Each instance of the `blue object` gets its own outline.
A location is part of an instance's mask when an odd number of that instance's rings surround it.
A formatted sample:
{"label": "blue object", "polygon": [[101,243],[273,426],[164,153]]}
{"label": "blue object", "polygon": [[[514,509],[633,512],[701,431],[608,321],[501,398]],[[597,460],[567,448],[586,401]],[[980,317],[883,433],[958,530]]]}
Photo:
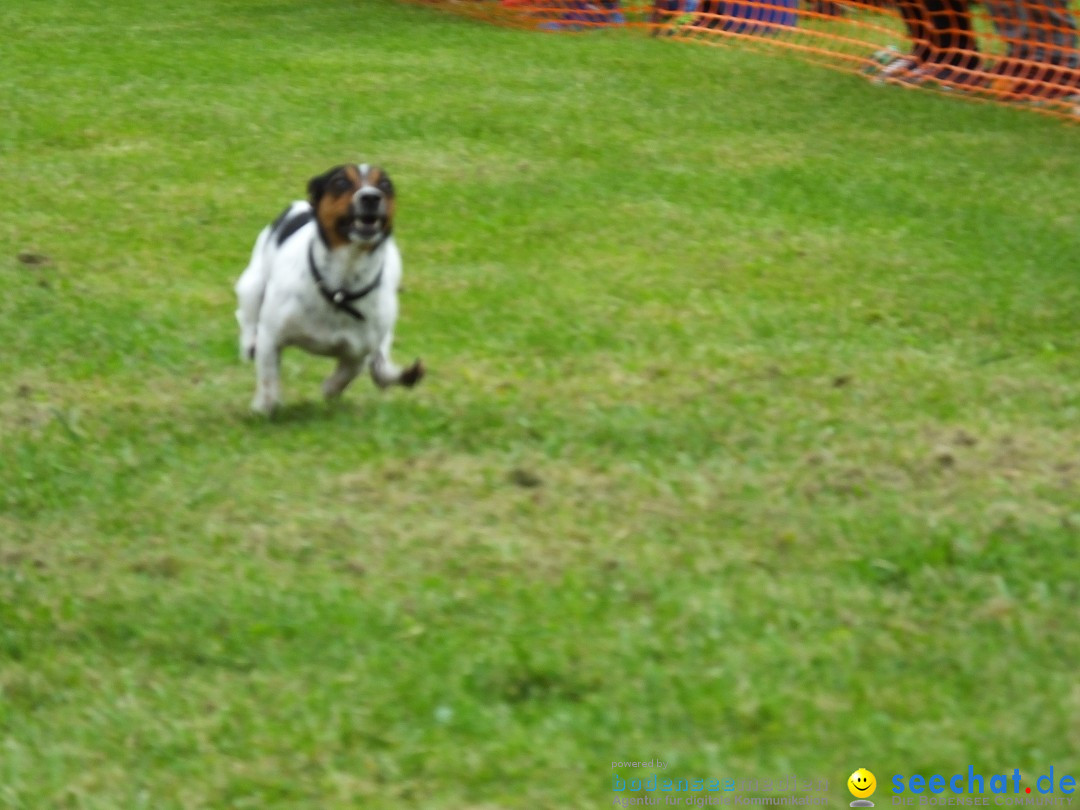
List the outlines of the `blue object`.
{"label": "blue object", "polygon": [[663,10],[670,12],[692,13],[698,10],[699,4],[699,0],[662,0],[664,4]]}
{"label": "blue object", "polygon": [[746,34],[776,33],[779,27],[795,27],[797,23],[797,14],[798,0],[765,0],[759,5],[752,5],[742,2],[727,0],[719,5],[718,13],[737,19],[723,19],[719,28],[733,33]]}
{"label": "blue object", "polygon": [[578,10],[567,13],[563,18],[569,22],[579,22],[603,25],[619,25],[624,24],[626,20],[620,9],[619,0],[574,0],[569,7]]}

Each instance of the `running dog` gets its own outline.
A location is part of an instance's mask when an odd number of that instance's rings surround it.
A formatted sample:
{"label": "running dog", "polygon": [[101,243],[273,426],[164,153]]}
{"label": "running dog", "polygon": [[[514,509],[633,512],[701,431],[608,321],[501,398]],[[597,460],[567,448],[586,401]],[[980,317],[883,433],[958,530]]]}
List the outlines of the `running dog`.
{"label": "running dog", "polygon": [[256,364],[256,391],[251,407],[256,413],[269,414],[281,404],[280,361],[282,349],[293,345],[314,354],[337,358],[337,366],[321,387],[326,399],[338,397],[366,365],[375,384],[382,388],[394,385],[415,386],[426,373],[420,359],[404,370],[393,363],[390,354],[398,312],[398,292],[402,271],[401,257],[393,237],[395,197],[393,181],[383,169],[363,163],[336,166],[308,182],[308,200],[295,202],[258,235],[249,264],[236,283],[241,357]]}

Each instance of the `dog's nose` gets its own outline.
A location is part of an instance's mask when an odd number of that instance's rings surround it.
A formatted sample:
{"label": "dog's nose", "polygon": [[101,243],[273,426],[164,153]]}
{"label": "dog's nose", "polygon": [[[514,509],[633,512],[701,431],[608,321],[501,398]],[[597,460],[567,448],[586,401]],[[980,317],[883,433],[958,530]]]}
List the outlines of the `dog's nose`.
{"label": "dog's nose", "polygon": [[363,212],[373,212],[378,210],[381,204],[383,195],[379,190],[372,188],[365,188],[357,192],[356,198],[359,209]]}

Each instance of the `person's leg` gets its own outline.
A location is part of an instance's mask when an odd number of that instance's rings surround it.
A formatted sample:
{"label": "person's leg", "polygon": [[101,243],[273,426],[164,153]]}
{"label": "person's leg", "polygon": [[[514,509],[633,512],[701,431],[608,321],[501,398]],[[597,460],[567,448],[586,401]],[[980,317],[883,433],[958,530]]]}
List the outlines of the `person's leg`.
{"label": "person's leg", "polygon": [[724,4],[723,0],[702,0],[699,9],[699,15],[696,25],[703,26],[709,28],[715,28],[720,26],[722,22],[720,18],[711,15],[722,14]]}
{"label": "person's leg", "polygon": [[1021,0],[1026,7],[1031,39],[1035,42],[1033,59],[1046,64],[1068,67],[1077,67],[1077,24],[1070,11],[1066,0]]}
{"label": "person's leg", "polygon": [[997,35],[1006,45],[1006,59],[1022,59],[1026,57],[1024,44],[1028,37],[1027,13],[1022,0],[983,0],[983,4]]}
{"label": "person's leg", "polygon": [[1006,51],[1005,56],[997,59],[988,73],[987,87],[994,93],[1010,97],[1016,95],[1016,90],[1027,86],[1026,82],[1036,76],[1039,71],[1038,65],[1032,61],[1033,51],[1033,41],[1030,22],[1029,5],[1025,0],[983,0],[988,15],[998,37],[1004,42]]}
{"label": "person's leg", "polygon": [[1080,53],[1078,49],[1077,24],[1068,7],[1067,0],[1014,0],[1025,22],[1019,51],[1023,57],[1022,69],[1011,74],[1021,80],[1011,82],[1005,92],[1014,97],[1032,96],[1052,99],[1080,92]]}
{"label": "person's leg", "polygon": [[979,62],[977,42],[973,30],[967,0],[925,0],[930,16],[932,30],[931,42],[934,53],[930,59],[937,64],[959,68],[958,74],[977,68]]}
{"label": "person's leg", "polygon": [[896,5],[912,43],[910,55],[913,60],[920,64],[928,59],[932,53],[931,38],[932,29],[929,11],[923,0],[897,0]]}
{"label": "person's leg", "polygon": [[956,85],[974,85],[982,82],[984,75],[979,69],[980,64],[977,45],[966,0],[924,0],[930,23],[928,57],[923,65],[901,77],[901,81],[910,84],[921,84],[925,82],[938,82]]}

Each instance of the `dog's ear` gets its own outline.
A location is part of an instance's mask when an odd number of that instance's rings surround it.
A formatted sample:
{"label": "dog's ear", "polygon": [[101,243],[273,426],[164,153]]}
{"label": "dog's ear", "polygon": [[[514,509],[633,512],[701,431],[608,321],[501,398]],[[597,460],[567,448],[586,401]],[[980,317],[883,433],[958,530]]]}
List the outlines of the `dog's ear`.
{"label": "dog's ear", "polygon": [[310,179],[307,186],[308,198],[313,207],[317,205],[318,202],[325,193],[327,185],[331,177],[341,169],[341,166],[335,166],[324,173]]}

